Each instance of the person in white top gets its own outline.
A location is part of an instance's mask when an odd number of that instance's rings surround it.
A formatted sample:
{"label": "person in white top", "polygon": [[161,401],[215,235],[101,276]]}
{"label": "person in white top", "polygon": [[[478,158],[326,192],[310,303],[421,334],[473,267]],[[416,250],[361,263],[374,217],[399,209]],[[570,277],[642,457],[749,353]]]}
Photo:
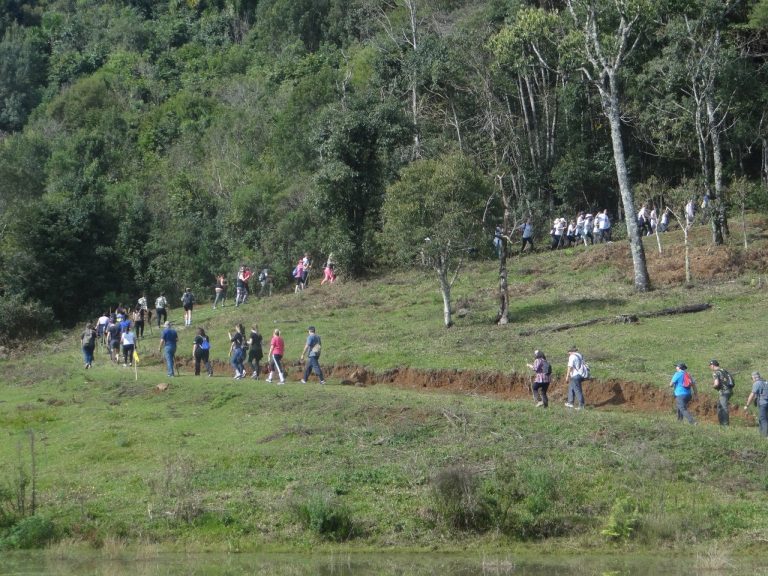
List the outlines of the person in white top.
{"label": "person in white top", "polygon": [[135,334],[129,325],[128,328],[121,334],[121,344],[123,352],[124,366],[130,366],[133,362],[133,355],[135,348],[135,341],[136,343]]}
{"label": "person in white top", "polygon": [[695,220],[696,208],[695,200],[692,197],[686,205],[685,208],[686,223],[688,227],[692,226]]}
{"label": "person in white top", "polygon": [[610,219],[608,215],[608,210],[604,209],[602,212],[598,213],[597,218],[598,225],[600,232],[599,238],[601,242],[611,242],[611,223]]}
{"label": "person in white top", "polygon": [[574,408],[574,403],[577,410],[583,409],[585,405],[585,401],[582,386],[583,377],[582,372],[583,357],[575,346],[568,350],[569,356],[567,366],[566,378],[569,382],[568,393],[568,397],[565,406],[569,408]]}
{"label": "person in white top", "polygon": [[584,217],[583,232],[582,238],[586,247],[587,244],[587,238],[589,238],[591,244],[594,244],[594,237],[593,233],[594,219],[593,215],[591,213],[587,213]]}
{"label": "person in white top", "polygon": [[161,323],[167,322],[167,300],[162,292],[161,292],[160,296],[156,299],[155,303],[155,307],[157,320],[157,325],[160,329]]}

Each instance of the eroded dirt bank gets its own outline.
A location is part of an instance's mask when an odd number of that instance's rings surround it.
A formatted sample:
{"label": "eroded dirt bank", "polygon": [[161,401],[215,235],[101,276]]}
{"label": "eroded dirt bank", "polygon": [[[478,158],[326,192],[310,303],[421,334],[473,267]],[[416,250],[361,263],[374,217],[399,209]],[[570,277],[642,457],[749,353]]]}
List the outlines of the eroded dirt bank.
{"label": "eroded dirt bank", "polygon": [[[444,391],[462,394],[474,394],[506,400],[532,399],[530,386],[531,380],[530,375],[451,369],[429,370],[400,367],[378,372],[358,366],[346,365],[322,366],[326,377],[341,380],[342,384],[362,387],[382,384],[408,389]],[[664,413],[674,415],[674,402],[670,389],[616,379],[598,380],[584,382],[584,391],[588,407],[595,409],[618,409],[627,411]],[[698,418],[717,422],[716,399],[714,395],[701,395],[690,406],[692,411]],[[549,391],[550,402],[564,403],[567,393],[567,385],[561,377],[551,385]],[[753,421],[753,416],[738,409],[743,398],[737,392],[731,406],[731,416]],[[287,368],[289,382],[301,380],[303,366],[295,362]],[[217,374],[231,372],[231,367],[223,362],[214,362],[214,369]],[[187,369],[191,368],[191,362],[187,362]]]}
{"label": "eroded dirt bank", "polygon": [[[532,399],[530,386],[531,380],[530,375],[508,374],[463,370],[422,370],[403,367],[377,372],[354,366],[335,366],[328,369],[334,379],[341,379],[344,384],[363,386],[382,384],[411,389],[448,391],[463,394],[475,394],[507,400]],[[674,402],[670,389],[615,379],[603,380],[589,380],[583,384],[587,405],[595,409],[606,408],[643,412],[660,412],[674,414]],[[710,421],[717,421],[716,401],[715,396],[701,396],[691,404],[691,409],[699,418]],[[551,402],[564,402],[567,394],[567,385],[562,378],[550,385],[549,394]],[[731,405],[731,416],[737,416],[751,420],[751,416],[738,409],[739,403],[738,399]]]}

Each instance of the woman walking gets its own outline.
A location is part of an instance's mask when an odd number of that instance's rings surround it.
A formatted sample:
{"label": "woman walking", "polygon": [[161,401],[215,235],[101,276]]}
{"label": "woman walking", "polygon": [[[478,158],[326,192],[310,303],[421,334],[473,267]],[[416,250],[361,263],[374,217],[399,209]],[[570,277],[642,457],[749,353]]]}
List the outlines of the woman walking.
{"label": "woman walking", "polygon": [[231,342],[230,349],[230,362],[235,371],[234,379],[241,379],[245,376],[243,344],[244,345],[243,329],[242,324],[235,325],[235,333],[228,333]]}
{"label": "woman walking", "polygon": [[275,329],[271,340],[268,358],[270,360],[269,369],[269,373],[266,381],[271,383],[273,378],[273,373],[275,369],[277,370],[280,384],[285,384],[285,376],[282,364],[281,363],[284,353],[284,341],[280,334],[280,329]]}
{"label": "woman walking", "polygon": [[133,366],[133,356],[135,348],[136,338],[136,334],[132,330],[130,325],[128,325],[125,332],[122,333],[121,338],[121,343],[123,352],[124,366]]}
{"label": "woman walking", "polygon": [[258,327],[255,323],[252,327],[250,334],[250,343],[248,355],[248,362],[252,370],[252,379],[258,380],[260,375],[260,362],[263,357],[263,351],[262,346],[263,342],[263,338],[259,331]]}
{"label": "woman walking", "polygon": [[200,372],[201,362],[205,365],[206,370],[209,377],[213,376],[212,366],[209,359],[210,349],[210,342],[208,337],[203,328],[198,328],[193,345],[194,372],[195,376],[199,376]]}
{"label": "woman walking", "polygon": [[97,332],[91,323],[88,323],[84,331],[81,336],[81,343],[85,369],[91,368],[93,361]]}
{"label": "woman walking", "polygon": [[526,364],[535,374],[535,380],[532,388],[536,407],[548,408],[548,399],[547,392],[551,379],[551,366],[547,360],[545,354],[539,350],[534,350],[534,360],[533,364]]}

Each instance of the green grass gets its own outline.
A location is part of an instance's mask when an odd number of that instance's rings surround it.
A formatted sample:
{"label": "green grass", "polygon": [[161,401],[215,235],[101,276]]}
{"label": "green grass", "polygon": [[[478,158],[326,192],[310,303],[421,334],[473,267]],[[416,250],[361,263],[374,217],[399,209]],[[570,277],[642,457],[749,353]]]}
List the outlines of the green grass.
{"label": "green grass", "polygon": [[[94,369],[83,371],[75,333],[58,334],[39,348],[1,363],[0,391],[0,482],[12,495],[20,467],[29,472],[28,431],[35,431],[38,513],[55,524],[58,538],[102,547],[106,542],[161,543],[163,547],[222,551],[352,546],[365,549],[494,548],[515,543],[554,549],[577,546],[604,549],[617,545],[655,550],[717,541],[735,549],[757,545],[753,537],[768,529],[768,443],[740,421],[727,431],[706,423],[692,428],[675,422],[671,410],[662,414],[632,414],[601,408],[573,414],[556,405],[543,412],[524,402],[504,402],[480,396],[407,391],[381,386],[366,387],[300,385],[295,366],[287,387],[231,379],[231,369],[218,365],[215,379],[193,377],[188,366],[163,394],[153,387],[166,380],[155,335],[141,342],[139,380],[130,369],[109,365],[99,351]],[[495,326],[495,264],[471,262],[454,287],[454,301],[466,303],[470,312],[448,331],[443,326],[437,283],[430,271],[398,272],[364,282],[312,287],[301,295],[285,294],[218,311],[199,305],[193,318],[211,334],[214,360],[226,362],[226,332],[237,322],[258,323],[266,337],[277,326],[286,338],[288,359],[298,359],[309,323],[323,336],[323,365],[354,364],[380,371],[399,366],[503,372],[522,371],[534,348],[543,347],[561,374],[568,346],[575,342],[586,355],[597,379],[615,378],[667,386],[674,362],[684,359],[703,383],[710,356],[737,373],[736,400],[748,395],[748,372],[766,364],[762,322],[765,297],[750,275],[636,295],[624,274],[607,262],[584,268],[575,255],[561,252],[510,259],[511,324]],[[712,302],[712,310],[696,314],[645,319],[636,324],[602,324],[527,338],[520,333],[545,326],[698,302]],[[0,494],[0,545],[10,546],[9,533],[17,523],[11,501]],[[181,330],[180,353],[189,354],[193,330]]]}

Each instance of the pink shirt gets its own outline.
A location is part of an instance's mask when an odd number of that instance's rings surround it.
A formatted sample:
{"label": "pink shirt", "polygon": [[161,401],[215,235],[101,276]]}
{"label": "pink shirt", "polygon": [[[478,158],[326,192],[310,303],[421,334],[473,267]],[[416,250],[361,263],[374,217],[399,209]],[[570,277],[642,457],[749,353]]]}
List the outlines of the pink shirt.
{"label": "pink shirt", "polygon": [[273,336],[270,345],[272,350],[272,354],[281,355],[281,357],[284,353],[284,341],[282,337],[278,336]]}

